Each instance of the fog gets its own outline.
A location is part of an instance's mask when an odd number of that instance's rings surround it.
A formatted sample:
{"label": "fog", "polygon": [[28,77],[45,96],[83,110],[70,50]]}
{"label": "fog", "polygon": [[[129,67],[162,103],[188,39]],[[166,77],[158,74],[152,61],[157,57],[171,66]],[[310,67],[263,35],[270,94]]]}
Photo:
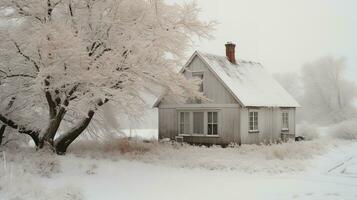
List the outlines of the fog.
{"label": "fog", "polygon": [[[317,113],[324,114],[325,108],[318,106],[313,107],[318,103],[309,101],[305,89],[312,89],[308,92],[314,92],[314,88],[302,84],[308,79],[303,79],[302,74],[307,73],[309,68],[321,67],[317,62],[321,59],[328,57],[343,59],[343,80],[357,83],[357,37],[357,14],[354,10],[357,6],[357,1],[351,0],[340,1],[336,0],[273,0],[269,1],[253,0],[248,1],[240,0],[223,0],[219,1],[195,0],[201,9],[201,20],[213,20],[217,22],[216,30],[212,33],[213,37],[211,40],[195,40],[194,45],[187,53],[183,61],[187,61],[188,57],[196,50],[222,55],[226,54],[224,45],[228,40],[237,44],[236,54],[238,58],[261,62],[267,69],[279,79],[287,90],[294,95],[303,107],[298,115],[300,122],[307,118],[318,123],[333,121],[332,116],[328,115],[322,120],[314,120],[314,115],[308,115],[306,111],[312,108]],[[157,123],[157,117],[155,112],[150,111],[140,127],[155,127]],[[348,100],[348,106],[353,105],[357,108],[357,98]],[[170,3],[182,3],[188,1],[182,0],[164,0]],[[306,63],[310,63],[310,67],[306,67]],[[152,98],[148,102],[153,103]],[[321,79],[321,83],[326,80]]]}
{"label": "fog", "polygon": [[288,92],[298,100],[302,108],[298,108],[297,117],[299,123],[306,121],[310,123],[324,125],[333,124],[352,119],[357,117],[357,109],[354,104],[357,97],[357,86],[354,82],[350,81],[346,78],[346,62],[344,58],[328,57],[323,57],[316,60],[305,63],[299,73],[279,73],[274,76]]}
{"label": "fog", "polygon": [[[231,41],[237,43],[237,57],[261,62],[271,73],[284,72],[298,72],[304,63],[325,56],[334,56],[346,58],[347,73],[347,77],[357,82],[357,40],[355,36],[357,35],[357,13],[354,11],[357,7],[357,1],[351,0],[337,1],[339,0],[273,0],[269,1],[253,0],[248,1],[240,0],[223,0],[219,1],[197,0],[198,5],[202,8],[202,13],[201,18],[205,20],[215,20],[219,23],[216,30],[213,34],[215,38],[209,41],[196,41],[196,46],[192,50],[197,49],[216,54],[224,55],[224,42]],[[165,0],[171,3],[180,3],[185,2],[184,0]]]}

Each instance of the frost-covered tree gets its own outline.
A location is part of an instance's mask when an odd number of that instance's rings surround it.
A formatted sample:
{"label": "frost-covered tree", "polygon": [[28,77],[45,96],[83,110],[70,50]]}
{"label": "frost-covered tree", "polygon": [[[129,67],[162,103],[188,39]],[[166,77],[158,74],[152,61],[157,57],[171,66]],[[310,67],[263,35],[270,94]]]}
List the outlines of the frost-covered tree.
{"label": "frost-covered tree", "polygon": [[[174,72],[175,67],[190,43],[192,37],[207,37],[212,24],[201,22],[197,16],[199,11],[195,3],[180,5],[169,5],[160,0],[0,0],[0,6],[2,10],[1,21],[6,21],[6,26],[2,26],[0,33],[0,75],[1,81],[0,90],[0,97],[4,103],[12,98],[16,98],[13,109],[6,111],[4,106],[0,107],[0,120],[6,125],[16,129],[31,136],[39,148],[49,144],[60,154],[65,153],[67,148],[86,128],[91,121],[96,111],[107,102],[112,102],[130,114],[139,112],[139,105],[144,103],[140,98],[140,92],[147,90],[153,91],[152,85],[158,86],[169,93],[176,101],[182,101],[187,97],[202,98],[202,94],[197,91],[197,81],[188,81],[182,76]],[[59,133],[59,129],[64,123],[73,126]]]}
{"label": "frost-covered tree", "polygon": [[318,122],[327,123],[334,123],[349,119],[355,115],[356,111],[353,106],[353,100],[356,96],[356,86],[353,82],[349,81],[345,78],[346,64],[343,58],[324,57],[316,61],[305,64],[302,70],[302,79],[304,87],[304,98],[302,99],[305,111],[310,113],[305,115]]}
{"label": "frost-covered tree", "polygon": [[297,110],[297,119],[300,121],[307,121],[311,123],[320,123],[324,124],[329,123],[337,123],[357,116],[357,111],[353,104],[354,98],[357,98],[357,88],[356,84],[346,79],[345,75],[346,67],[345,60],[341,58],[328,57],[324,57],[315,61],[305,64],[301,70],[301,73],[292,73],[276,74],[275,77],[291,95],[298,100],[302,107]]}

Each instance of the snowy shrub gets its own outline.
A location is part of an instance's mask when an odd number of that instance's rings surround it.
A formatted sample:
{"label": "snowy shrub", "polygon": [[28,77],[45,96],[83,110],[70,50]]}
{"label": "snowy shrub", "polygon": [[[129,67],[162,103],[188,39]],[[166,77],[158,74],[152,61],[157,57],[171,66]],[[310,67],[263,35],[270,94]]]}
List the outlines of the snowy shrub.
{"label": "snowy shrub", "polygon": [[307,140],[313,140],[319,138],[319,134],[316,126],[312,125],[313,124],[309,124],[305,122],[304,123],[297,125],[297,136],[302,136]]}
{"label": "snowy shrub", "polygon": [[86,171],[86,174],[91,175],[96,174],[96,171],[98,167],[96,164],[93,164],[89,166],[91,167]]}
{"label": "snowy shrub", "polygon": [[60,171],[60,165],[58,160],[52,155],[53,156],[44,156],[40,158],[35,160],[35,167],[38,174],[44,177],[50,177],[53,175],[51,174],[59,173]]}
{"label": "snowy shrub", "polygon": [[[54,174],[59,173],[61,170],[60,161],[59,163],[58,157],[54,156],[52,152],[44,151],[36,151],[30,148],[23,148],[23,147],[15,148],[10,147],[3,149],[3,153],[0,158],[0,163],[5,161],[7,165],[13,165],[14,163],[23,170],[23,172],[41,176],[42,177],[50,177]],[[4,157],[7,159],[4,161]]]}
{"label": "snowy shrub", "polygon": [[330,132],[331,136],[336,138],[348,140],[353,140],[357,139],[357,119],[352,119],[354,120],[350,120],[342,122],[333,126],[330,130]]}
{"label": "snowy shrub", "polygon": [[[61,173],[60,166],[60,160],[58,157],[54,156],[52,152],[40,151],[35,151],[31,148],[27,148],[21,147],[24,149],[9,148],[5,148],[0,154],[0,199],[19,200],[26,200],[30,199],[43,200],[83,200],[84,198],[80,189],[76,187],[67,185],[61,186],[55,188],[49,188],[48,185],[39,180],[50,180],[41,178],[44,177],[50,177],[55,173]],[[72,165],[71,170],[74,168]]]}
{"label": "snowy shrub", "polygon": [[63,187],[53,191],[50,198],[56,200],[84,200],[84,197],[80,189],[81,188],[79,188],[72,186],[66,186],[64,187]]}

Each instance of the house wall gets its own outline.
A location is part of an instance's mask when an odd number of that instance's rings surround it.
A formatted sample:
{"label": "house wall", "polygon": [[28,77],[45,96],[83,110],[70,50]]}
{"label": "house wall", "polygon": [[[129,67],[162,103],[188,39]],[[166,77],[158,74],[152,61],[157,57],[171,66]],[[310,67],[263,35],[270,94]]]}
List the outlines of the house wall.
{"label": "house wall", "polygon": [[218,130],[219,128],[218,136],[185,136],[185,142],[199,143],[212,144],[219,144],[240,143],[239,127],[240,115],[239,113],[240,107],[234,104],[230,104],[217,106],[212,104],[211,106],[205,105],[192,105],[188,104],[186,105],[182,105],[162,106],[159,110],[159,139],[167,138],[174,139],[176,135],[177,137],[179,132],[178,121],[178,116],[180,111],[218,111]]}
{"label": "house wall", "polygon": [[174,137],[178,135],[178,118],[176,108],[160,108],[158,109],[159,125],[158,124],[159,132],[159,139],[169,138],[173,140],[176,138]]}
{"label": "house wall", "polygon": [[211,100],[210,102],[203,104],[192,104],[176,105],[163,99],[159,106],[159,139],[168,138],[174,140],[176,135],[177,137],[179,132],[178,121],[178,113],[181,111],[194,111],[199,110],[208,111],[217,110],[219,113],[219,133],[218,137],[214,136],[185,136],[185,141],[194,143],[217,144],[228,144],[233,142],[240,143],[239,127],[240,119],[240,106],[234,98],[221,83],[200,58],[196,56],[183,74],[187,78],[192,78],[192,72],[203,72],[203,89],[205,96]]}
{"label": "house wall", "polygon": [[[203,87],[204,95],[211,100],[211,101],[206,104],[237,104],[237,101],[235,99],[216,77],[208,68],[204,62],[198,57],[197,56],[192,60],[191,65],[187,66],[185,73],[184,71],[184,76],[189,79],[192,78],[192,72],[203,72],[204,76],[203,77]],[[159,105],[165,105],[172,104],[172,102],[168,102],[164,97]]]}
{"label": "house wall", "polygon": [[210,104],[236,104],[237,102],[234,98],[227,90],[211,71],[210,71],[206,65],[200,58],[196,56],[188,67],[184,74],[187,78],[192,78],[192,72],[204,72],[203,85],[203,87],[204,95],[213,101],[208,103]]}
{"label": "house wall", "polygon": [[[289,131],[284,131],[284,134],[288,134],[294,136],[296,127],[295,126],[295,108],[257,108],[259,109],[242,108],[240,113],[241,113],[240,133],[241,137],[241,142],[244,144],[257,144],[267,142],[272,142],[276,141],[281,140],[282,128],[282,111],[286,109],[289,113]],[[258,111],[258,125],[259,133],[249,133],[249,110],[253,110]]]}

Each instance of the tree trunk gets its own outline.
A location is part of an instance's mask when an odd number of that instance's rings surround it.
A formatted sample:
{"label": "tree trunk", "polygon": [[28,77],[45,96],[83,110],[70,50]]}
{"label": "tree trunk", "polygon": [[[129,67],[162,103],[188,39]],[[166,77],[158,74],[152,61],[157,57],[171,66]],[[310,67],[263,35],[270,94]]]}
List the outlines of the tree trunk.
{"label": "tree trunk", "polygon": [[2,142],[4,135],[6,127],[6,125],[2,125],[0,129],[0,145],[2,145]]}
{"label": "tree trunk", "polygon": [[51,147],[55,146],[53,144],[54,138],[59,128],[65,114],[65,108],[61,109],[57,115],[50,119],[49,125],[48,125],[46,129],[41,136],[41,137],[39,140],[39,146],[38,146],[40,149],[43,148],[43,147],[46,141]]}
{"label": "tree trunk", "polygon": [[57,139],[56,140],[54,145],[55,147],[56,153],[59,155],[64,155],[66,152],[69,145],[86,129],[90,123],[95,113],[92,109],[91,111],[88,112],[88,117],[80,122],[79,124],[70,130],[66,133],[62,135]]}

